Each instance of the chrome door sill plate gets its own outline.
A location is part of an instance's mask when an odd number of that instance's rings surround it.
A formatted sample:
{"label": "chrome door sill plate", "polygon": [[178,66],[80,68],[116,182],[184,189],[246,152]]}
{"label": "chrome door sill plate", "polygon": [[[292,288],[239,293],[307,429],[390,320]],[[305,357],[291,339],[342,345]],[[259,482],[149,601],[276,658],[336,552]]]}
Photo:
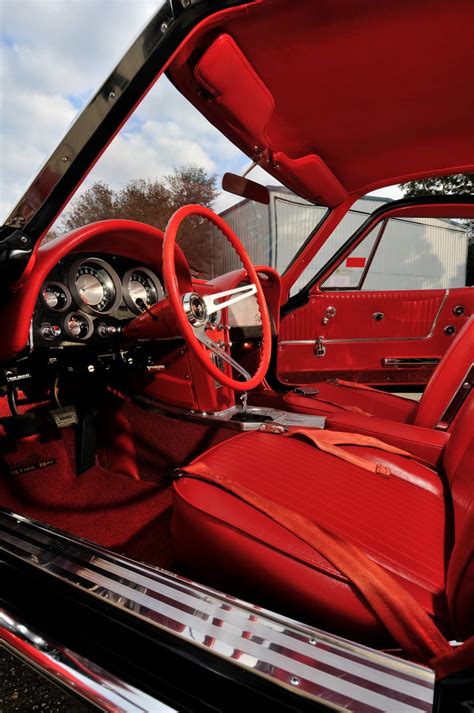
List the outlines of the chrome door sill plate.
{"label": "chrome door sill plate", "polygon": [[0,551],[80,590],[82,595],[101,600],[103,606],[117,607],[157,628],[224,659],[293,692],[320,702],[338,710],[362,711],[366,710],[408,713],[433,710],[434,673],[429,669],[327,633],[245,602],[161,569],[142,564],[8,511],[0,510]]}
{"label": "chrome door sill plate", "polygon": [[325,429],[325,417],[301,413],[291,412],[273,408],[256,406],[248,406],[247,413],[269,418],[268,421],[247,422],[232,420],[237,414],[242,413],[242,406],[236,406],[217,412],[205,412],[183,409],[169,406],[145,397],[138,397],[137,402],[148,406],[166,415],[180,417],[199,422],[212,422],[219,423],[226,427],[241,431],[251,431],[258,430],[263,423],[272,423],[278,426],[302,428],[308,428]]}
{"label": "chrome door sill plate", "polygon": [[149,710],[155,713],[173,713],[174,709],[155,698],[124,682],[88,659],[65,647],[52,641],[35,627],[31,627],[3,608],[0,608],[0,644],[56,683],[69,689],[77,695],[96,705],[98,709],[115,713],[144,713]]}

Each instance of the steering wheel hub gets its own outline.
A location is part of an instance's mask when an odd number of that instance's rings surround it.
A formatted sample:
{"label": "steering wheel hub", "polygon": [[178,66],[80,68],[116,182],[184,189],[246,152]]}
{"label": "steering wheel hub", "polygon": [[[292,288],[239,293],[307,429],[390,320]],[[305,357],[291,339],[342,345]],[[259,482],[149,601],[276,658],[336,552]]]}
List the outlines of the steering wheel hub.
{"label": "steering wheel hub", "polygon": [[195,327],[204,326],[208,320],[208,313],[205,301],[198,293],[194,292],[184,294],[183,299],[183,308],[190,324]]}

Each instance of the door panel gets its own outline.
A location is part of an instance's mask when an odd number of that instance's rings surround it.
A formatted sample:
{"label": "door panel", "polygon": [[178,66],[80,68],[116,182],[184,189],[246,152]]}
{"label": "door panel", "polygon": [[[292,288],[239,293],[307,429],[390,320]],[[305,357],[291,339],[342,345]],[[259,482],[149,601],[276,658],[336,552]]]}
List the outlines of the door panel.
{"label": "door panel", "polygon": [[[277,375],[284,384],[303,384],[337,376],[373,384],[423,384],[427,382],[435,366],[467,318],[474,310],[474,288],[455,288],[448,290],[379,291],[324,292],[316,291],[310,295],[308,303],[285,316],[281,323],[277,361]],[[452,311],[460,304],[464,312],[458,316]],[[431,364],[416,363],[414,359],[431,360]],[[321,337],[319,355],[314,343]],[[387,365],[386,359],[398,360]]]}

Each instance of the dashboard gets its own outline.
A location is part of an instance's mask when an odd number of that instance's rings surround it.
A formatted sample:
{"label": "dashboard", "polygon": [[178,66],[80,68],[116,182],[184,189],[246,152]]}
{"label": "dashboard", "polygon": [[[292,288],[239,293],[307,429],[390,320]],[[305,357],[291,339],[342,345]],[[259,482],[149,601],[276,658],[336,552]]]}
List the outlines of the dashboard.
{"label": "dashboard", "polygon": [[121,326],[163,299],[165,295],[161,277],[148,267],[139,262],[124,257],[100,253],[74,253],[68,255],[58,262],[42,285],[35,307],[30,338],[30,347],[46,347],[101,343],[105,345],[120,332]]}

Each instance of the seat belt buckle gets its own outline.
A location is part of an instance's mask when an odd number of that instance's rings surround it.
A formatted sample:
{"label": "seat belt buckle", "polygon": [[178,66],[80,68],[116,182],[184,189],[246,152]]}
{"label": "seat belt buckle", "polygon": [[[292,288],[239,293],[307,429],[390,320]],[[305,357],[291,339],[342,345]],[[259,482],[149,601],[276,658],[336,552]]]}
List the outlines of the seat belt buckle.
{"label": "seat belt buckle", "polygon": [[262,432],[277,434],[283,434],[289,430],[282,425],[270,422],[266,422],[262,423],[258,430]]}

